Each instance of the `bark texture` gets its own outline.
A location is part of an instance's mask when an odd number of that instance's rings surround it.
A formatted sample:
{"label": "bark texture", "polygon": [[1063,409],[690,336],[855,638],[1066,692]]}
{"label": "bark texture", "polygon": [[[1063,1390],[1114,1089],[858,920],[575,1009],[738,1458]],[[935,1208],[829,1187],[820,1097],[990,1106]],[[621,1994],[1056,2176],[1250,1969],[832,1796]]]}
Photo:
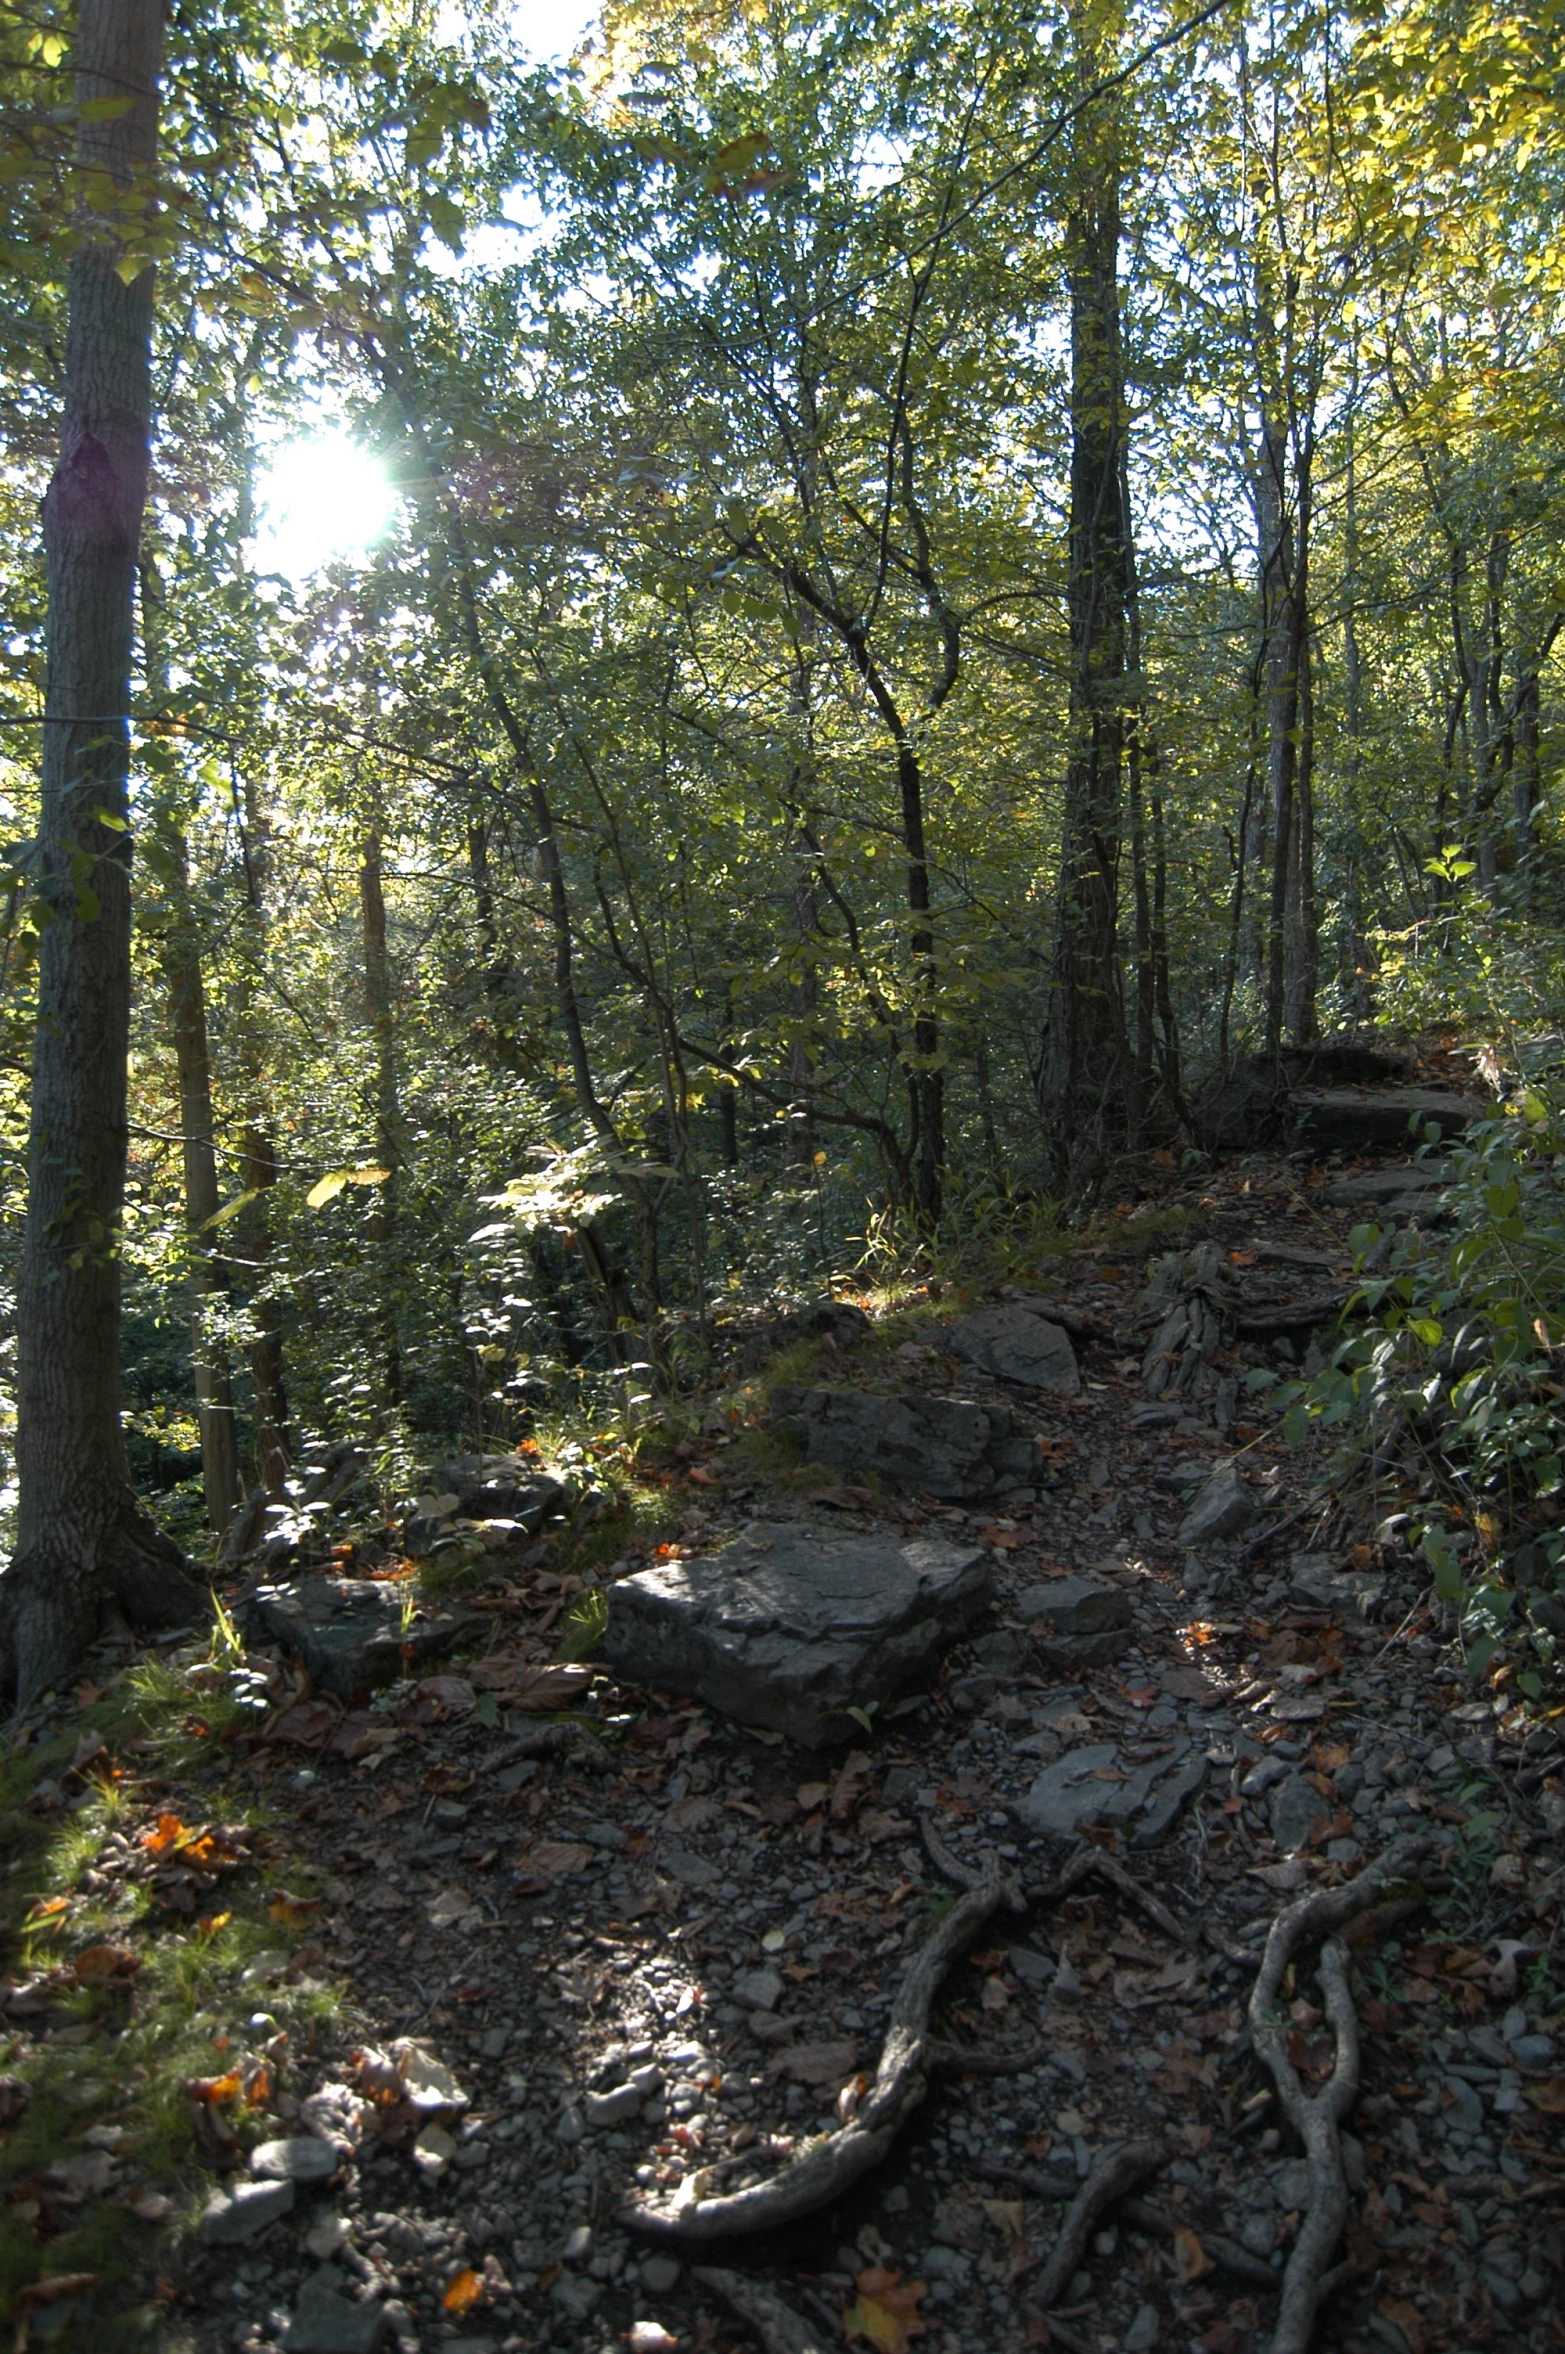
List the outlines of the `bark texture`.
{"label": "bark texture", "polygon": [[[88,226],[71,266],[62,447],[42,509],[50,616],[39,851],[41,888],[53,913],[41,940],[29,1155],[29,1199],[19,1298],[17,1552],[0,1582],[0,1675],[24,1704],[68,1674],[113,1607],[140,1626],[176,1623],[204,1599],[184,1557],[139,1504],[130,1483],[119,1413],[120,1233],[126,1162],[130,947],[129,837],[125,831],[135,562],[150,459],[152,270],[123,282],[113,224]],[[155,163],[162,28],[161,0],[83,0],[78,24],[78,96],[84,101],[131,97],[134,105],[114,120],[82,125],[80,160],[127,189]]]}

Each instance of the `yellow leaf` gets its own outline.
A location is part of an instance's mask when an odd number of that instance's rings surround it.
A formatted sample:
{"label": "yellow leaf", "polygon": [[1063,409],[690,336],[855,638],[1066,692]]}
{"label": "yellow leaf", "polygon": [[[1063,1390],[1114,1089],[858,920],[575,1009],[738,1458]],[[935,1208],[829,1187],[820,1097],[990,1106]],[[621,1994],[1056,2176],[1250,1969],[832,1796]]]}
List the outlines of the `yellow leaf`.
{"label": "yellow leaf", "polygon": [[900,2285],[900,2275],[875,2265],[855,2277],[859,2295],[844,2314],[844,2331],[848,2340],[861,2339],[885,2354],[905,2354],[910,2338],[927,2333],[927,2324],[918,2317],[917,2306],[925,2287],[919,2281]]}
{"label": "yellow leaf", "polygon": [[152,264],[149,257],[133,254],[124,254],[114,264],[116,274],[126,286],[132,285]]}
{"label": "yellow leaf", "polygon": [[456,2275],[447,2287],[442,2298],[442,2307],[447,2312],[459,2315],[468,2314],[483,2296],[483,2284],[481,2276],[471,2268],[465,2268]]}
{"label": "yellow leaf", "polygon": [[307,1207],[318,1208],[331,1201],[349,1185],[369,1186],[385,1182],[392,1172],[384,1166],[368,1165],[361,1167],[330,1170],[320,1178],[307,1195]]}
{"label": "yellow leaf", "polygon": [[272,1896],[267,1905],[268,1917],[274,1921],[297,1927],[306,1925],[323,1900],[296,1895],[286,1890],[281,1890]]}

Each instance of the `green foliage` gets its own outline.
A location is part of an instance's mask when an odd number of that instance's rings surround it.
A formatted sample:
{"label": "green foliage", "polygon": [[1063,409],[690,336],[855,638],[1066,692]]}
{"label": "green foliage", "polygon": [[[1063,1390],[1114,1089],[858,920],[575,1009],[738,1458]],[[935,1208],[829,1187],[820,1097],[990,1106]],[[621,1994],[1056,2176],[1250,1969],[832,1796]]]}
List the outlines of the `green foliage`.
{"label": "green foliage", "polygon": [[[1352,1310],[1364,1319],[1313,1378],[1274,1389],[1286,1436],[1297,1443],[1313,1426],[1347,1435],[1360,1460],[1399,1479],[1423,1522],[1419,1541],[1437,1593],[1460,1616],[1475,1674],[1489,1665],[1505,1631],[1522,1623],[1523,1589],[1534,1588],[1530,1640],[1546,1660],[1553,1656],[1558,1608],[1549,1591],[1565,1594],[1565,1541],[1553,1533],[1561,1484],[1559,1353],[1565,1337],[1565,1131],[1556,1105],[1530,1088],[1502,1116],[1480,1123],[1458,1144],[1424,1146],[1450,1163],[1449,1232],[1403,1228],[1393,1237],[1371,1224],[1354,1231],[1360,1287]],[[1473,1567],[1455,1549],[1443,1515],[1464,1521]]]}

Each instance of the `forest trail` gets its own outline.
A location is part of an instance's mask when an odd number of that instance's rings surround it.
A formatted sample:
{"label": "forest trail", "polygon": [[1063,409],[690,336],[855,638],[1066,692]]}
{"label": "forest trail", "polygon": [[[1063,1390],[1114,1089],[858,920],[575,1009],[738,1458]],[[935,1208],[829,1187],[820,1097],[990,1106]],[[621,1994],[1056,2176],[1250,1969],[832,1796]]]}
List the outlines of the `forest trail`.
{"label": "forest trail", "polygon": [[[287,1690],[257,1736],[127,1788],[112,1838],[78,1845],[58,1950],[92,1891],[177,1866],[181,1841],[248,1795],[266,1823],[232,1858],[221,1901],[261,1923],[215,2017],[211,2073],[194,2095],[205,2163],[232,2178],[195,2237],[158,2254],[164,2347],[595,2354],[862,2343],[972,2354],[1045,2346],[1240,2354],[1276,2343],[1273,2291],[1309,2203],[1309,2172],[1252,2045],[1245,2012],[1267,1932],[1298,1893],[1344,1887],[1395,1839],[1433,1835],[1424,1907],[1382,1905],[1350,1927],[1363,2088],[1343,2138],[1349,2268],[1312,2339],[1329,2349],[1539,2348],[1565,2343],[1546,2285],[1561,2260],[1563,2041],[1527,1994],[1533,1963],[1558,1940],[1565,1799],[1556,1737],[1461,1675],[1430,1617],[1426,1570],[1311,1482],[1316,1469],[1248,1414],[1233,1343],[1217,1348],[1207,1397],[1148,1396],[1146,1278],[1172,1249],[1216,1265],[1267,1345],[1351,1274],[1340,1175],[1279,1160],[1185,1178],[1165,1159],[1086,1247],[1009,1286],[1068,1321],[1082,1360],[1082,1394],[1023,1392],[956,1360],[943,1343],[959,1301],[922,1302],[868,1375],[851,1347],[817,1344],[818,1372],[1012,1404],[1036,1425],[1045,1472],[998,1503],[895,1502],[765,1467],[721,1392],[661,1465],[665,1527],[608,1567],[711,1550],[756,1522],[956,1536],[993,1559],[996,1603],[923,1702],[892,1710],[847,1751],[815,1756],[702,1709],[561,1668],[550,1734],[506,1699],[549,1658],[565,1596],[547,1543],[502,1558],[471,1601],[491,1615],[476,1665],[451,1664],[367,1711]],[[1031,2066],[993,2077],[946,2069],[881,2164],[818,2213],[715,2252],[625,2229],[621,2206],[734,2191],[774,2171],[863,2100],[900,1978],[958,1882],[992,1870],[1021,1886],[938,1992],[937,2034],[983,2056],[1037,2038]],[[166,2183],[115,2171],[123,2085],[30,2186],[40,2229],[78,2229],[82,2200],[142,2201],[155,2225]],[[1058,2284],[1049,2268],[1070,2195],[1117,2146],[1151,2141],[1150,2174],[1091,2219]],[[1062,1637],[1039,1597],[1081,1578],[1128,1600],[1129,1638]],[[1302,1957],[1285,1984],[1287,2054],[1317,2092],[1334,2056]],[[61,2032],[58,1971],[8,1981],[12,2052]],[[1242,1529],[1182,1544],[1186,1512],[1224,1464],[1242,1484]],[[701,2270],[714,2255],[794,2312],[755,2337]],[[35,2306],[36,2342],[61,2308]]]}

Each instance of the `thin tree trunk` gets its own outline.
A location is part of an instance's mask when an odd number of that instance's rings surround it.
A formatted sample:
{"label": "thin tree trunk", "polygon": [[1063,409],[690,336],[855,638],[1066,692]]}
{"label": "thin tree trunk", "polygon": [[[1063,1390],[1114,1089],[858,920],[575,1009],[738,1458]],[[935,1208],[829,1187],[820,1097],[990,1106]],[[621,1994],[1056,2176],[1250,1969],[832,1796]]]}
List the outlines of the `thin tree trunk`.
{"label": "thin tree trunk", "polygon": [[[130,1484],[120,1416],[120,1232],[128,1142],[127,1075],[130,998],[129,730],[135,565],[150,462],[152,267],[123,282],[115,232],[88,219],[70,266],[62,446],[42,509],[48,597],[48,653],[39,849],[42,886],[53,914],[41,937],[29,1148],[29,1194],[18,1302],[18,1526],[15,1556],[0,1582],[0,1684],[26,1703],[68,1675],[114,1606],[138,1626],[176,1623],[204,1600],[181,1552],[142,1508]],[[81,125],[78,161],[129,194],[139,179],[143,198],[156,157],[162,22],[161,0],[82,0],[77,29],[77,94],[84,105],[130,97],[126,113]]]}
{"label": "thin tree trunk", "polygon": [[377,1266],[376,1305],[382,1396],[389,1409],[402,1403],[403,1381],[397,1309],[399,1289],[396,1237],[402,1127],[384,888],[382,843],[377,823],[370,823],[362,837],[359,884],[367,1011],[375,1049],[375,1160],[386,1172],[366,1221],[366,1237]]}
{"label": "thin tree trunk", "polygon": [[[208,1527],[223,1535],[243,1494],[227,1345],[212,1332],[212,1311],[228,1298],[228,1278],[216,1242],[215,1225],[219,1204],[212,1079],[203,972],[199,950],[182,903],[179,922],[164,948],[163,964],[169,992],[169,1016],[178,1072],[186,1226],[197,1300],[192,1317],[192,1356],[201,1444],[204,1500]],[[184,844],[175,853],[183,903]]]}

